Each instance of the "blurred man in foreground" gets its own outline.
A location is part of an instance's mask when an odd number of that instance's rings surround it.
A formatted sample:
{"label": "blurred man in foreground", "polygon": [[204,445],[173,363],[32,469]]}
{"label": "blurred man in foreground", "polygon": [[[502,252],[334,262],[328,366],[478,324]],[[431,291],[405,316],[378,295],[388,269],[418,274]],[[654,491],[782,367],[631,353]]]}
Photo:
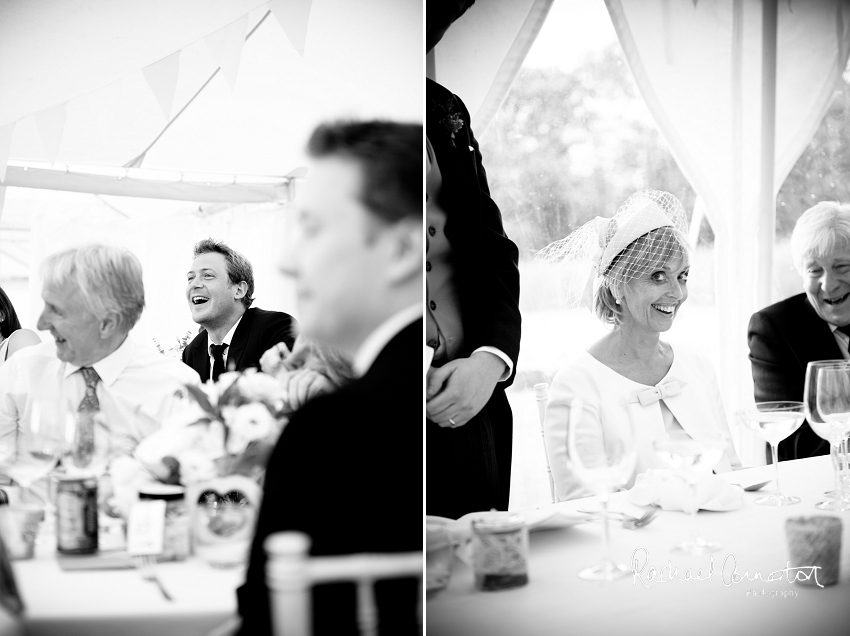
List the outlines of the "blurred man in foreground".
{"label": "blurred man in foreground", "polygon": [[[417,551],[422,549],[422,254],[422,126],[382,122],[327,124],[314,131],[307,148],[313,160],[308,188],[300,207],[298,241],[284,269],[295,278],[303,334],[351,356],[356,379],[330,394],[312,398],[293,416],[272,454],[265,479],[265,491],[245,585],[238,592],[243,635],[271,633],[263,542],[271,533],[295,529],[311,536],[311,555],[381,552]],[[376,585],[381,634],[416,634],[417,581],[392,579]],[[320,586],[313,593],[313,634],[356,634],[354,587],[345,584]]]}

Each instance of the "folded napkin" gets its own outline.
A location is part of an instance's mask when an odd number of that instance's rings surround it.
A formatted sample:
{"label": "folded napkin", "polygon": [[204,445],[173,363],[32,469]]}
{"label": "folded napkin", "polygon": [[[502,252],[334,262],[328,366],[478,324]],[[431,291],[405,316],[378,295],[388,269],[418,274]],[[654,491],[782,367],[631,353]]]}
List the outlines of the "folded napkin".
{"label": "folded napkin", "polygon": [[[680,476],[668,470],[651,469],[637,476],[634,487],[628,492],[628,501],[637,505],[658,505],[664,510],[691,510],[691,492],[687,482]],[[696,499],[699,509],[717,511],[727,511],[739,509],[743,504],[743,490],[738,486],[729,483],[719,475],[705,474],[700,477],[696,484]]]}

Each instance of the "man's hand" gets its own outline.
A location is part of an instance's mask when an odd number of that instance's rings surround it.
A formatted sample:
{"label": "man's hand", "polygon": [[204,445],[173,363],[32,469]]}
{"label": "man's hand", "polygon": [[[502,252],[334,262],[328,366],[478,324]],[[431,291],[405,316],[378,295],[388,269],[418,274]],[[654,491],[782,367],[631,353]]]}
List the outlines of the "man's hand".
{"label": "man's hand", "polygon": [[334,386],[325,375],[308,368],[303,368],[293,371],[285,371],[276,376],[288,393],[288,402],[291,409],[295,412],[311,398],[322,393],[328,393],[334,390]]}
{"label": "man's hand", "polygon": [[284,360],[290,355],[289,349],[285,343],[281,342],[273,346],[264,353],[262,355],[260,359],[260,368],[262,372],[273,375],[282,369]]}
{"label": "man's hand", "polygon": [[427,417],[442,427],[459,427],[471,420],[488,402],[499,379],[507,367],[502,359],[488,352],[477,352],[470,357],[454,360],[438,368],[431,368],[427,375],[426,406]]}

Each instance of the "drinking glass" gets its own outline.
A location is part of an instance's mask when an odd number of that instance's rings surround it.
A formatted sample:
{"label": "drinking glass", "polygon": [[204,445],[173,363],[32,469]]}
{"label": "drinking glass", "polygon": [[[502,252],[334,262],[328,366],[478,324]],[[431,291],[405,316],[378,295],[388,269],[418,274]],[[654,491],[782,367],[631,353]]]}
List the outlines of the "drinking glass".
{"label": "drinking glass", "polygon": [[633,475],[637,461],[637,452],[633,427],[630,421],[609,421],[604,428],[598,418],[585,413],[582,400],[575,397],[570,408],[568,435],[568,466],[575,476],[598,496],[602,506],[603,540],[603,559],[597,565],[583,569],[577,574],[580,578],[588,580],[611,581],[632,575],[632,570],[625,565],[613,562],[610,556],[610,543],[608,521],[608,502],[610,494],[625,485]]}
{"label": "drinking glass", "polygon": [[763,505],[776,506],[792,505],[801,502],[800,498],[783,494],[780,487],[777,449],[778,443],[791,435],[801,426],[805,418],[805,407],[803,402],[789,401],[770,401],[757,403],[754,408],[747,409],[740,412],[739,416],[747,426],[753,430],[763,439],[769,443],[775,468],[775,490],[768,495],[756,499],[755,503]]}
{"label": "drinking glass", "polygon": [[[817,435],[830,442],[833,458],[840,456],[839,447],[850,430],[850,363],[841,361],[827,364],[808,363],[805,389],[807,409],[814,407],[812,414],[819,416],[808,419],[810,426]],[[850,501],[844,495],[842,487],[840,466],[834,462],[835,495],[831,498],[816,504],[817,508],[825,510],[845,511],[850,510]],[[814,398],[810,397],[813,390],[816,394]]]}
{"label": "drinking glass", "polygon": [[65,448],[66,424],[62,399],[49,397],[39,397],[32,400],[29,417],[19,421],[17,432],[0,439],[0,469],[7,474],[21,486],[21,500],[31,499],[30,491],[34,483],[45,476],[55,467]]}
{"label": "drinking glass", "polygon": [[81,415],[75,405],[69,403],[68,408],[66,437],[67,443],[65,456],[63,458],[63,466],[68,476],[92,477],[101,478],[107,470],[113,453],[113,440],[109,429],[102,414],[98,412],[93,414],[93,442],[90,454],[82,451],[80,442],[81,430]]}
{"label": "drinking glass", "polygon": [[687,482],[690,492],[690,510],[692,537],[672,547],[672,551],[695,556],[699,556],[719,551],[722,546],[718,543],[704,538],[700,536],[697,520],[698,503],[696,485],[700,477],[709,473],[724,455],[729,443],[728,436],[720,432],[707,433],[696,440],[682,430],[664,434],[653,440],[653,450],[662,463],[679,475]]}
{"label": "drinking glass", "polygon": [[[831,366],[841,366],[847,364],[847,360],[839,359],[810,362],[807,366],[806,377],[804,391],[804,402],[806,409],[806,419],[812,429],[812,422],[824,424],[823,420],[817,411],[817,375],[820,368]],[[838,467],[841,462],[841,455],[840,450],[831,445],[831,450],[830,454],[834,469]],[[824,493],[828,500],[835,499],[840,499],[843,491],[834,489]]]}

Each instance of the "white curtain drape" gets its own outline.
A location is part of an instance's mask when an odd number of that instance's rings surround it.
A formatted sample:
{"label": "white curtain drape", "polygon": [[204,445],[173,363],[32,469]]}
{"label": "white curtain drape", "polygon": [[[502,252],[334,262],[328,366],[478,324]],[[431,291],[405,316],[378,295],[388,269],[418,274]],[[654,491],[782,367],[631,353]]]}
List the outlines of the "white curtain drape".
{"label": "white curtain drape", "polygon": [[[0,164],[8,160],[121,167],[135,158],[159,136],[167,122],[159,102],[171,86],[171,117],[177,114],[223,62],[217,58],[238,53],[238,73],[234,88],[220,71],[147,153],[140,168],[239,175],[284,175],[305,162],[303,147],[315,126],[325,120],[385,118],[407,121],[422,121],[423,84],[420,71],[424,46],[422,0],[374,0],[364,3],[341,0],[286,1],[281,15],[268,14],[280,4],[263,0],[106,0],[44,1],[6,0],[0,3]],[[249,31],[260,25],[238,52],[221,46],[217,35],[235,25],[245,30],[244,17]],[[150,71],[179,53],[177,76],[151,82]],[[297,45],[290,40],[301,32]]]}
{"label": "white curtain drape", "polygon": [[[719,334],[718,371],[727,410],[731,411],[753,400],[751,371],[747,356],[746,329],[751,314],[758,309],[756,295],[759,245],[774,241],[774,236],[759,236],[758,220],[762,101],[762,4],[740,0],[700,0],[695,3],[670,0],[606,0],[611,18],[639,88],[684,174],[706,205],[706,212],[715,234],[715,299]],[[774,197],[822,119],[846,63],[850,39],[848,2],[840,0],[779,1],[778,10]],[[743,460],[758,460],[746,435],[741,436]]]}

